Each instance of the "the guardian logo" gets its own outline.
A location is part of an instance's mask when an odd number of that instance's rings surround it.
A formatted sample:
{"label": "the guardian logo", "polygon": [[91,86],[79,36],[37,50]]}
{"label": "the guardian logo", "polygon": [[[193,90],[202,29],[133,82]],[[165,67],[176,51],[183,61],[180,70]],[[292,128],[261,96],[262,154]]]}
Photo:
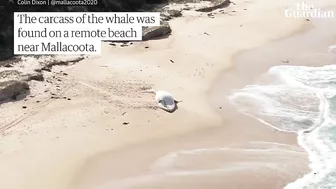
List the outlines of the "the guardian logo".
{"label": "the guardian logo", "polygon": [[298,2],[294,8],[287,8],[285,11],[285,16],[289,18],[334,18],[335,16],[335,11],[325,11],[318,8],[311,4],[304,2]]}

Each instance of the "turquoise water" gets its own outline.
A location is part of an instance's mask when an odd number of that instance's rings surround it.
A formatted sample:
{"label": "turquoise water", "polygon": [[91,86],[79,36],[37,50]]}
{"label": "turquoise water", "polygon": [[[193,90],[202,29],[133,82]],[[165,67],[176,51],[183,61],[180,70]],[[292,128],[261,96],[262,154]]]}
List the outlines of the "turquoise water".
{"label": "turquoise water", "polygon": [[262,122],[282,131],[298,133],[298,140],[300,145],[309,153],[310,165],[312,172],[294,182],[287,185],[284,189],[332,189],[336,188],[336,65],[329,65],[322,67],[286,66],[277,66],[270,68],[268,72],[259,79],[256,84],[247,86],[235,92],[230,98],[231,102],[242,112],[257,119]]}

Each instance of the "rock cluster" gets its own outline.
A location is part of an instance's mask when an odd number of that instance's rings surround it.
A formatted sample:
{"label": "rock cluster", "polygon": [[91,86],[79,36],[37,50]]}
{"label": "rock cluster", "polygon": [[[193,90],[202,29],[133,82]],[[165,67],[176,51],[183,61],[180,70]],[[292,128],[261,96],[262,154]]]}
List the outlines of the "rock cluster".
{"label": "rock cluster", "polygon": [[[16,100],[18,96],[24,95],[22,97],[26,96],[30,91],[29,82],[33,80],[36,81],[45,81],[42,70],[43,71],[51,72],[53,66],[59,66],[70,65],[75,63],[84,59],[85,58],[81,56],[77,56],[79,57],[74,57],[70,59],[64,60],[60,58],[54,57],[47,58],[43,58],[40,60],[36,57],[32,58],[35,64],[28,64],[32,62],[27,62],[23,59],[17,60],[17,62],[12,62],[11,67],[6,67],[7,64],[0,66],[0,104],[5,100]],[[64,72],[63,75],[67,75]]]}
{"label": "rock cluster", "polygon": [[197,11],[202,12],[209,12],[213,11],[217,9],[224,8],[228,7],[232,2],[229,0],[223,0],[223,1],[219,3],[215,3],[215,4],[210,6],[198,9],[197,10]]}
{"label": "rock cluster", "polygon": [[162,22],[160,26],[146,27],[143,28],[142,39],[144,41],[157,38],[164,37],[170,34],[172,30],[171,29],[168,23],[169,22]]}
{"label": "rock cluster", "polygon": [[29,91],[29,86],[27,82],[26,81],[14,80],[10,80],[8,81],[0,82],[0,101],[6,100],[7,99],[11,99],[16,100],[16,98],[20,95]]}

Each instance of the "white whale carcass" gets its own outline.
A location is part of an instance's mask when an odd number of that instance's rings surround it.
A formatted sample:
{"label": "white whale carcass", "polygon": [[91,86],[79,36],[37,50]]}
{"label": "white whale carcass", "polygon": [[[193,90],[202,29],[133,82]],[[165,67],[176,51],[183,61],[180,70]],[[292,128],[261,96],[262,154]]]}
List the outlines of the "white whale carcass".
{"label": "white whale carcass", "polygon": [[336,45],[331,45],[333,46],[329,46],[328,51],[332,53],[335,53],[336,55]]}
{"label": "white whale carcass", "polygon": [[155,94],[155,100],[158,105],[158,107],[168,112],[174,112],[177,108],[177,103],[182,102],[180,101],[175,100],[171,94],[165,91],[160,90],[156,91],[154,89],[150,89],[150,90],[143,91],[146,93],[151,93]]}

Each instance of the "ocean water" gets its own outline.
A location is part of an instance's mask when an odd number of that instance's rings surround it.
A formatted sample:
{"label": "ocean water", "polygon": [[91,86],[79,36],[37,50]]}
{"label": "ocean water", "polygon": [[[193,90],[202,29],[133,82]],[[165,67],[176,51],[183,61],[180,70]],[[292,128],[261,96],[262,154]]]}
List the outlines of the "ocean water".
{"label": "ocean water", "polygon": [[[263,75],[257,80],[256,84],[246,86],[242,89],[236,91],[229,97],[231,102],[242,112],[278,130],[288,132],[294,132],[298,134],[298,142],[309,154],[311,173],[306,175],[292,183],[288,184],[285,189],[336,189],[336,65],[329,65],[321,67],[316,67],[294,66],[287,65],[285,66],[276,66],[269,69],[267,73]],[[330,46],[328,51],[335,53],[336,46]]]}

